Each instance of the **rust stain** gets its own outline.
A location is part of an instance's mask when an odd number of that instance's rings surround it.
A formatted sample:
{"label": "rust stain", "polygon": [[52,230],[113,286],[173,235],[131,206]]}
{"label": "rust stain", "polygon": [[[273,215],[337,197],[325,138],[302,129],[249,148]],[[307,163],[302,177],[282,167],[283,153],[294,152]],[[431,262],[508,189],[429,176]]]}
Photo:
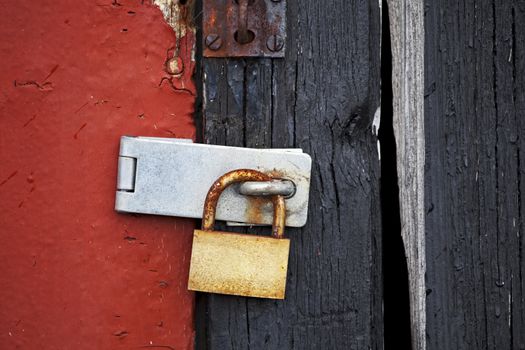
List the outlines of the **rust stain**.
{"label": "rust stain", "polygon": [[211,12],[209,18],[209,23],[210,27],[214,27],[216,22],[217,15],[215,9],[211,9]]}
{"label": "rust stain", "polygon": [[[212,231],[214,226],[217,203],[220,196],[226,187],[235,183],[247,181],[271,181],[272,177],[264,173],[251,169],[239,169],[228,172],[215,181],[210,188],[204,203],[202,227],[202,231]],[[276,195],[271,197],[274,208],[274,215],[272,227],[272,236],[276,238],[282,238],[284,235],[285,220],[286,212],[284,197]],[[258,205],[247,210],[255,210],[251,215],[261,215],[261,206]],[[262,222],[260,221],[252,221],[255,223]]]}
{"label": "rust stain", "polygon": [[253,223],[259,223],[263,221],[263,208],[268,202],[270,200],[263,197],[245,196],[248,200],[249,204],[246,209],[245,213],[246,221]]}
{"label": "rust stain", "polygon": [[270,176],[275,179],[285,179],[289,177],[286,172],[286,171],[278,169],[274,169],[267,172],[266,173]]}
{"label": "rust stain", "polygon": [[220,196],[225,188],[234,183],[246,181],[267,181],[271,180],[271,177],[258,171],[251,169],[239,169],[232,171],[225,174],[215,181],[210,188],[206,197],[204,206],[202,228],[204,230],[212,230],[215,220],[215,215],[217,203]]}
{"label": "rust stain", "polygon": [[256,223],[263,223],[264,210],[263,209],[269,202],[273,203],[273,213],[274,215],[272,231],[272,236],[278,238],[283,237],[284,233],[286,212],[285,206],[284,197],[280,196],[275,196],[271,198],[267,197],[246,196],[249,202],[245,212],[245,217],[247,222]]}
{"label": "rust stain", "polygon": [[[248,57],[252,56],[267,57],[284,57],[284,49],[286,37],[286,6],[284,1],[272,0],[271,5],[266,1],[242,0],[209,0],[203,3],[202,15],[203,53],[204,57]],[[211,35],[216,35],[222,39],[222,45],[214,45],[206,44],[206,39]]]}

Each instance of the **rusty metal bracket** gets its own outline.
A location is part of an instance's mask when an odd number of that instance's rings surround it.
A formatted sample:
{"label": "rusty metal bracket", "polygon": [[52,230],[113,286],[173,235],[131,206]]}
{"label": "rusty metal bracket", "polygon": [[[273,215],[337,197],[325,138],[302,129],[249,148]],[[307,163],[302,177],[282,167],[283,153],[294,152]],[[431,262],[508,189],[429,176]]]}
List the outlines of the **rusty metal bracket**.
{"label": "rusty metal bracket", "polygon": [[286,36],[286,0],[203,0],[203,49],[205,57],[284,57]]}

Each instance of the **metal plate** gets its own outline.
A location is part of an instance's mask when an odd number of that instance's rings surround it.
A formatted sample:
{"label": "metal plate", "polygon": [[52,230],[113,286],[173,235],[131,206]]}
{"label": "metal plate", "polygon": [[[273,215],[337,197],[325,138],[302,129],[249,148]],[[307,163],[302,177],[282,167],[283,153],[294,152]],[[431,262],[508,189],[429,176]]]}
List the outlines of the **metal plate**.
{"label": "metal plate", "polygon": [[205,57],[284,57],[286,36],[286,0],[250,0],[248,8],[248,29],[253,32],[254,38],[252,42],[245,44],[239,44],[235,39],[235,33],[238,29],[238,22],[239,6],[237,0],[205,0],[203,6],[203,51]]}
{"label": "metal plate", "polygon": [[[275,177],[293,181],[296,186],[296,192],[294,196],[286,200],[287,214],[286,226],[301,227],[306,223],[311,169],[311,157],[297,149],[254,149],[201,144],[195,144],[188,140],[161,138],[131,137],[123,136],[121,140],[115,210],[123,212],[140,213],[195,218],[202,218],[204,200],[211,184],[226,172],[241,168],[255,169],[269,174]],[[270,200],[260,197],[243,196],[238,191],[238,185],[234,185],[224,191],[220,198],[217,209],[217,219],[245,223],[271,225],[273,210]]]}

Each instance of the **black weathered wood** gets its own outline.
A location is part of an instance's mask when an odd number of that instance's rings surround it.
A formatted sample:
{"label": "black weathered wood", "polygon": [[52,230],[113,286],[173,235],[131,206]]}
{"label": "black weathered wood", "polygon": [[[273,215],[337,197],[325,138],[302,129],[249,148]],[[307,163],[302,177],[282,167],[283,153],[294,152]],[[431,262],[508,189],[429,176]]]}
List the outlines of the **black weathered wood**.
{"label": "black weathered wood", "polygon": [[286,234],[292,241],[288,275],[286,299],[282,301],[263,300],[210,294],[206,298],[206,347],[214,349],[382,349],[381,224],[379,202],[379,163],[375,136],[371,126],[374,114],[379,105],[379,59],[380,22],[378,1],[316,0],[287,0],[287,50],[285,59],[203,59],[204,129],[205,141],[209,143],[253,147],[300,147],[313,157],[312,179],[308,223],[303,229],[288,229]]}
{"label": "black weathered wood", "polygon": [[521,1],[472,1],[426,0],[425,72],[426,187],[427,317],[427,344],[429,349],[525,349],[525,247],[523,243],[524,211],[525,131],[525,3]]}

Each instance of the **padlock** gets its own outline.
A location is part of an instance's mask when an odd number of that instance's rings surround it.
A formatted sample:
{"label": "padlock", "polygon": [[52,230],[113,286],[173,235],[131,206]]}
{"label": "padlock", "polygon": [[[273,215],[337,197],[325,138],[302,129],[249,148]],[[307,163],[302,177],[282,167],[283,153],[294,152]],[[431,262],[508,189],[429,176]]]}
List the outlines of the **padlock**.
{"label": "padlock", "polygon": [[221,176],[210,188],[205,201],[203,214],[202,229],[194,231],[188,286],[189,290],[223,294],[276,299],[284,299],[290,244],[290,240],[284,238],[284,232],[286,212],[284,198],[278,195],[272,196],[274,211],[272,231],[272,236],[263,236],[213,231],[217,203],[220,195],[225,188],[234,183],[248,181],[271,181],[271,177],[258,171],[249,169],[238,169]]}

